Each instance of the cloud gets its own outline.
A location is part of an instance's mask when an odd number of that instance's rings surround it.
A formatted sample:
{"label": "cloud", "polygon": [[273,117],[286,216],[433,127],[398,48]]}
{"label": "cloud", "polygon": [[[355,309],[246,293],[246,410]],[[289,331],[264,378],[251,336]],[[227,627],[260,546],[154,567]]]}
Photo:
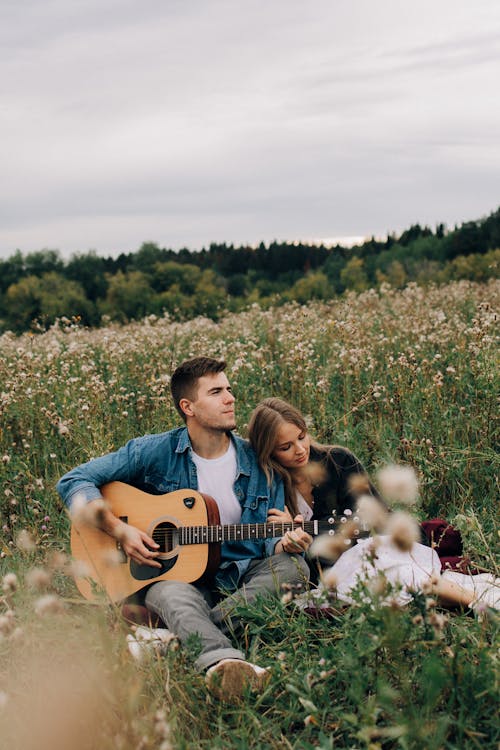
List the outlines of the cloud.
{"label": "cloud", "polygon": [[4,73],[0,89],[2,135],[0,157],[2,164],[0,254],[51,246],[68,251],[95,247],[102,252],[134,248],[146,237],[170,246],[207,244],[211,241],[252,242],[280,237],[380,234],[411,222],[461,221],[495,208],[500,106],[494,96],[498,77],[496,29],[500,23],[496,2],[484,2],[478,9],[461,0],[402,7],[396,0],[304,3],[292,0],[266,4],[259,0],[238,4],[225,0],[181,2],[111,0],[107,2],[3,2],[0,21],[0,59]]}

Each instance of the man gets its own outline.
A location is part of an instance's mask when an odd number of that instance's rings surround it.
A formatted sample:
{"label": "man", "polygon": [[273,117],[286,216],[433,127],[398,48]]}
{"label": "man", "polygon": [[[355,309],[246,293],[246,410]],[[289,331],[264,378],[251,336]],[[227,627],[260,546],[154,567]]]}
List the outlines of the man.
{"label": "man", "polygon": [[[61,478],[56,488],[69,508],[76,496],[90,503],[102,497],[98,488],[111,481],[121,481],[153,494],[163,494],[181,488],[196,489],[213,497],[217,502],[222,524],[264,523],[271,508],[284,509],[284,491],[279,479],[270,488],[249,444],[232,433],[235,428],[234,396],[225,372],[225,362],[206,357],[198,357],[182,363],[172,375],[171,390],[175,405],[187,426],[167,432],[133,439],[117,451],[77,467]],[[234,648],[227,635],[238,624],[233,610],[241,601],[252,602],[259,594],[279,594],[282,584],[301,584],[309,578],[307,565],[298,553],[305,550],[310,540],[305,532],[295,530],[281,540],[273,539],[223,543],[221,564],[212,587],[172,580],[155,582],[148,588],[145,599],[146,606],[161,618],[184,644],[192,634],[198,634],[201,645],[196,667],[207,672],[207,684],[217,696],[229,700],[240,695],[248,686],[257,689],[263,686],[268,676],[267,670],[246,661],[242,652]],[[158,546],[147,533],[123,522],[107,508],[99,515],[101,528],[119,541],[125,553],[138,564],[160,567],[156,559]]]}

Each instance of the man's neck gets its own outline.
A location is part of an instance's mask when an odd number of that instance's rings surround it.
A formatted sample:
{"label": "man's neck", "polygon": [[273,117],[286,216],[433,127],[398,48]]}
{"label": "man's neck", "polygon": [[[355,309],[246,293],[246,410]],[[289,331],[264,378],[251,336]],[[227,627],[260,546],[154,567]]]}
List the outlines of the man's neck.
{"label": "man's neck", "polygon": [[230,439],[228,432],[217,430],[208,430],[197,425],[190,424],[188,427],[188,432],[193,450],[199,456],[206,459],[213,459],[218,458],[226,453],[229,447]]}

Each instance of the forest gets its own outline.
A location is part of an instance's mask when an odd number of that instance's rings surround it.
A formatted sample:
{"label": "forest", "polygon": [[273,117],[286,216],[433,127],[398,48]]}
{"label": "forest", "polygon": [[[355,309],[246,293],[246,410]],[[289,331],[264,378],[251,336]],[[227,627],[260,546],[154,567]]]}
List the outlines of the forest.
{"label": "forest", "polygon": [[224,312],[238,312],[256,304],[264,309],[294,301],[303,304],[312,300],[330,300],[348,290],[358,292],[386,284],[400,290],[410,282],[425,286],[464,279],[481,282],[498,275],[500,255],[500,208],[486,217],[464,223],[451,230],[441,223],[433,229],[416,223],[399,235],[391,234],[384,240],[371,239],[352,247],[273,242],[256,247],[213,244],[200,250],[162,248],[154,242],[144,242],[137,251],[110,257],[99,256],[95,251],[75,253],[66,261],[57,249],[44,249],[26,254],[18,250],[8,258],[0,261],[0,332],[20,333],[31,330],[45,330],[58,319],[66,318],[94,328],[110,321],[124,323],[150,316],[168,316],[174,320],[185,320],[201,315],[217,321]]}

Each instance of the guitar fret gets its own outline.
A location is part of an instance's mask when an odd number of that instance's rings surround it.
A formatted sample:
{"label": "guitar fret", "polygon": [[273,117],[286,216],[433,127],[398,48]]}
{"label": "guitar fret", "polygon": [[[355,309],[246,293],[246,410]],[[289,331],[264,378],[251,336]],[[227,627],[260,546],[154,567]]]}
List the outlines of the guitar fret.
{"label": "guitar fret", "polygon": [[[206,526],[180,526],[176,529],[177,535],[177,544],[184,545],[215,543],[220,543],[226,541],[251,540],[282,536],[287,532],[300,527],[313,536],[317,536],[321,530],[319,520],[301,523],[285,522],[271,522],[251,524],[237,524]],[[166,529],[164,543],[167,544],[167,539],[172,545],[172,529]]]}

